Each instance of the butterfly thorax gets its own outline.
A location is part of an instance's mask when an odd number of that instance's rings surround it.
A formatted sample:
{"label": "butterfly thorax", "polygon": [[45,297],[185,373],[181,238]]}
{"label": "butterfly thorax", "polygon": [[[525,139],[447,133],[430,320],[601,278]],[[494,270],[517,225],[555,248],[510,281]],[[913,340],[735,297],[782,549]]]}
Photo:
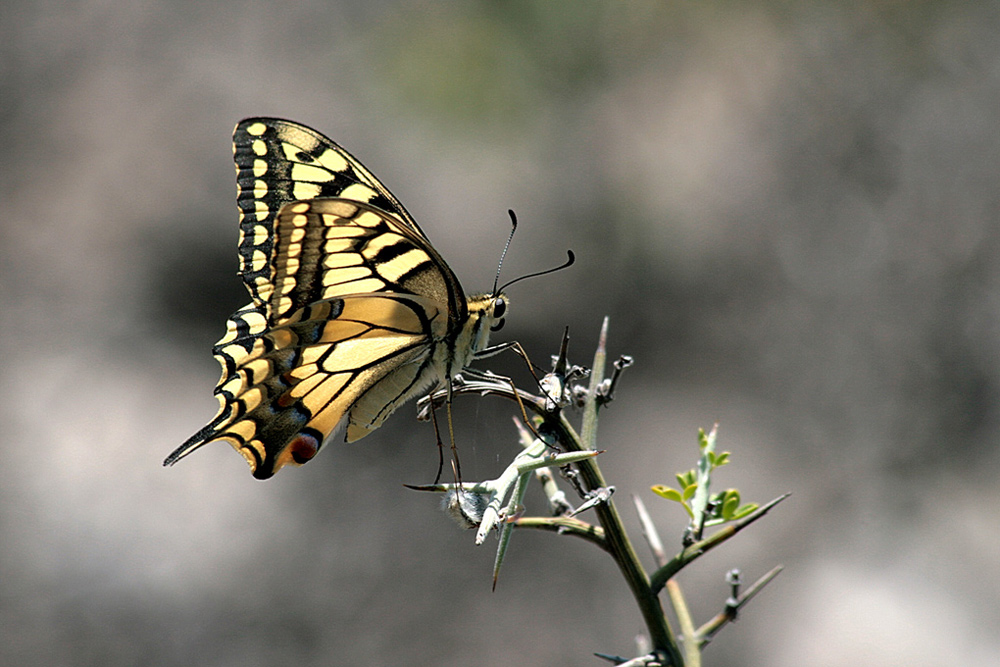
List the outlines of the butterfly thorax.
{"label": "butterfly thorax", "polygon": [[509,298],[503,294],[482,294],[468,296],[468,317],[458,331],[452,346],[452,359],[448,375],[452,376],[470,364],[474,356],[488,347],[490,332],[499,330],[503,325]]}

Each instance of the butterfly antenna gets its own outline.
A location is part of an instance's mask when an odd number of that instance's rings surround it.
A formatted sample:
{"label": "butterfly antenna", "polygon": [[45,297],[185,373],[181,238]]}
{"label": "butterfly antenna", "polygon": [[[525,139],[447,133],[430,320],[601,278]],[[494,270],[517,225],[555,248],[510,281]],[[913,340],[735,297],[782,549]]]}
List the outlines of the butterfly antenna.
{"label": "butterfly antenna", "polygon": [[517,220],[516,215],[512,209],[509,209],[508,212],[511,219],[512,227],[510,234],[506,242],[499,261],[493,289],[493,295],[499,294],[497,287],[499,280],[502,264],[517,227]]}
{"label": "butterfly antenna", "polygon": [[[562,265],[541,271],[521,276],[505,284],[498,289],[502,291],[511,285],[526,279],[545,275],[553,273],[569,267],[575,263],[575,255],[572,250],[567,250],[568,259]],[[500,293],[495,290],[495,294]]]}
{"label": "butterfly antenna", "polygon": [[492,293],[495,296],[511,285],[525,279],[545,275],[556,272],[569,267],[575,263],[575,256],[572,250],[567,250],[568,257],[567,261],[560,266],[537,272],[521,276],[509,282],[498,288],[497,286],[499,281],[501,267],[514,234],[517,228],[517,220],[515,212],[511,208],[508,211],[512,224],[512,229],[505,245],[499,262]]}

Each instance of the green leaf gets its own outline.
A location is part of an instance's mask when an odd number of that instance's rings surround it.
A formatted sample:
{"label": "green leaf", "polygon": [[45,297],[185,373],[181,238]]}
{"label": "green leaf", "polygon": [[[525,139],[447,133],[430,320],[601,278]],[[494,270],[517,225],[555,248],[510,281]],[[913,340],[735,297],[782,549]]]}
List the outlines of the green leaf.
{"label": "green leaf", "polygon": [[655,485],[650,488],[651,490],[658,495],[666,499],[681,503],[683,502],[680,492],[676,489],[662,485]]}
{"label": "green leaf", "polygon": [[715,456],[715,466],[720,467],[729,463],[730,461],[730,452],[725,451]]}
{"label": "green leaf", "polygon": [[683,496],[684,500],[689,500],[695,493],[698,487],[697,483],[692,483],[685,487],[683,492]]}
{"label": "green leaf", "polygon": [[733,520],[737,520],[742,518],[756,511],[759,507],[757,503],[748,503],[738,508],[733,514]]}
{"label": "green leaf", "polygon": [[727,496],[723,502],[720,513],[723,519],[728,521],[733,519],[736,510],[739,504],[739,495],[727,494]]}
{"label": "green leaf", "polygon": [[681,492],[676,489],[662,485],[656,485],[650,488],[656,494],[664,498],[678,503],[682,505],[690,518],[693,516],[691,509],[682,497]]}

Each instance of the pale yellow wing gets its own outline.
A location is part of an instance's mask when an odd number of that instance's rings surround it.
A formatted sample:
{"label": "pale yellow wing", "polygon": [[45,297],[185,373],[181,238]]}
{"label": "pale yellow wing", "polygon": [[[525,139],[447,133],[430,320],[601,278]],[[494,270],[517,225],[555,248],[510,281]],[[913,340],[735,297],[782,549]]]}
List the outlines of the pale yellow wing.
{"label": "pale yellow wing", "polygon": [[[456,335],[468,318],[468,304],[456,277],[395,198],[366,169],[333,142],[303,126],[273,119],[250,119],[238,125],[235,138],[241,217],[240,270],[254,301],[231,316],[226,333],[213,350],[224,371],[215,391],[221,407],[216,417],[166,459],[168,465],[210,441],[226,440],[246,457],[256,477],[267,478],[285,464],[308,461],[337,427],[345,424],[347,440],[358,439],[380,425],[395,408],[440,378],[439,345]],[[292,201],[291,196],[347,195]]]}

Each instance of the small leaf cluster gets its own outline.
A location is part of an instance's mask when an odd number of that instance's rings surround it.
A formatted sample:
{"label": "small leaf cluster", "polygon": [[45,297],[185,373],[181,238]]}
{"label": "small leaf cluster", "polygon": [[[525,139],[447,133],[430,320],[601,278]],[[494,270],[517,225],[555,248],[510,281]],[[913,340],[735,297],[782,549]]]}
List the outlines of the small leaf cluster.
{"label": "small leaf cluster", "polygon": [[[706,486],[711,472],[729,463],[731,459],[730,452],[726,451],[717,454],[713,450],[715,430],[707,435],[703,429],[699,431],[699,443],[702,453],[698,468],[706,472],[700,476],[696,468],[675,475],[679,489],[664,485],[653,485],[652,491],[663,498],[679,503],[694,521],[697,517],[697,513],[691,502],[699,489],[699,478],[703,479]],[[705,508],[703,526],[710,526],[740,519],[754,512],[759,506],[755,503],[740,504],[740,493],[738,489],[727,489],[710,495]]]}

